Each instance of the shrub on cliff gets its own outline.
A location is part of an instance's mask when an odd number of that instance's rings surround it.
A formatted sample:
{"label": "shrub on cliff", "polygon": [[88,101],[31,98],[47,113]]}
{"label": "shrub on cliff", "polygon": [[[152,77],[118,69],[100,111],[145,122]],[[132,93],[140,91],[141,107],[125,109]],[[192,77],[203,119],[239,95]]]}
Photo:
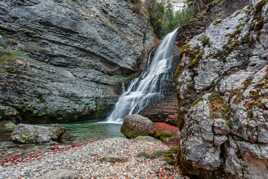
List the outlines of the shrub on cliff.
{"label": "shrub on cliff", "polygon": [[178,27],[181,26],[188,24],[192,18],[194,14],[194,10],[191,8],[187,8],[180,11],[176,11],[175,13],[170,4],[166,5],[162,3],[155,1],[153,1],[147,6],[148,16],[149,21],[153,28],[155,34],[160,38],[164,37],[165,35],[173,30]]}
{"label": "shrub on cliff", "polygon": [[191,7],[194,7],[196,9],[201,9],[208,5],[210,3],[214,1],[222,1],[220,0],[186,0],[187,5]]}
{"label": "shrub on cliff", "polygon": [[129,3],[130,1],[133,5],[132,9],[133,9],[134,12],[139,13],[143,13],[143,2],[140,0],[129,0]]}
{"label": "shrub on cliff", "polygon": [[183,26],[188,24],[192,18],[194,14],[194,10],[191,8],[187,8],[180,11],[174,12],[172,12],[169,8],[166,15],[166,20],[164,21],[163,32],[166,33],[174,29],[179,26]]}
{"label": "shrub on cliff", "polygon": [[0,46],[0,64],[6,63],[13,60],[20,58],[24,58],[26,56],[24,52],[20,50],[16,49],[15,50],[7,48],[4,48]]}

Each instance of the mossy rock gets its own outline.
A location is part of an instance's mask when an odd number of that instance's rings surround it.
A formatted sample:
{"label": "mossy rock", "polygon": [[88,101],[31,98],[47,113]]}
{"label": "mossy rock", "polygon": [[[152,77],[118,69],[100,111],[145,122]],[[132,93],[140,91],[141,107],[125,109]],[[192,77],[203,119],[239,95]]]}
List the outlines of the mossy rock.
{"label": "mossy rock", "polygon": [[199,39],[201,42],[204,48],[206,46],[210,47],[211,44],[209,43],[211,43],[209,37],[208,37],[204,35],[199,38]]}
{"label": "mossy rock", "polygon": [[18,111],[17,110],[13,108],[8,106],[4,106],[0,105],[0,119],[7,118],[10,116],[16,116],[18,115]]}
{"label": "mossy rock", "polygon": [[128,158],[124,157],[114,156],[105,156],[101,158],[100,161],[102,162],[117,163],[124,163],[128,161]]}
{"label": "mossy rock", "polygon": [[36,144],[44,143],[48,143],[54,141],[61,141],[61,138],[65,131],[65,129],[64,128],[56,127],[52,127],[42,126],[23,124],[19,124],[16,128],[11,135],[12,140],[15,142],[21,143],[24,144],[33,144],[38,143]]}
{"label": "mossy rock", "polygon": [[16,128],[16,124],[10,121],[1,121],[0,124],[0,132],[11,132]]}
{"label": "mossy rock", "polygon": [[149,119],[140,115],[136,114],[134,115],[129,115],[124,118],[124,120],[123,124],[121,128],[121,131],[126,137],[131,138],[135,138],[139,136],[148,136],[152,133],[153,127],[153,122]]}
{"label": "mossy rock", "polygon": [[17,59],[25,59],[26,57],[25,51],[24,53],[23,51],[16,49],[11,49],[0,47],[0,64],[8,63],[9,62],[13,61]]}
{"label": "mossy rock", "polygon": [[177,157],[179,152],[179,148],[178,146],[174,146],[172,147],[167,151],[164,153],[164,159],[168,164],[172,165],[176,165],[177,163]]}
{"label": "mossy rock", "polygon": [[170,138],[174,136],[173,135],[167,132],[164,132],[160,131],[162,132],[157,131],[153,133],[153,136],[156,138],[160,139],[162,141],[166,141]]}
{"label": "mossy rock", "polygon": [[216,118],[223,118],[227,120],[229,119],[230,114],[231,110],[230,108],[223,98],[223,97],[216,93],[214,93],[210,96],[209,101],[209,105],[211,116],[211,117],[215,119]]}
{"label": "mossy rock", "polygon": [[[190,62],[188,63],[188,67],[191,68],[195,67],[199,62],[202,58],[204,51],[204,50],[198,47],[194,48],[192,48],[189,44],[185,44],[187,45],[182,46],[179,50],[181,54],[181,59],[183,55],[185,55],[189,57],[190,57]],[[205,40],[208,41],[209,41],[210,40]],[[208,43],[210,42],[206,42]]]}
{"label": "mossy rock", "polygon": [[167,150],[163,150],[149,151],[144,151],[137,154],[136,156],[139,157],[147,159],[156,159],[160,158],[168,163],[168,164],[172,165],[176,165],[177,163],[177,157],[179,149],[177,146],[174,146]]}
{"label": "mossy rock", "polygon": [[164,157],[164,155],[168,152],[164,150],[156,150],[158,151],[147,152],[149,151],[144,151],[137,154],[137,157],[142,157],[148,159],[155,159],[159,158]]}

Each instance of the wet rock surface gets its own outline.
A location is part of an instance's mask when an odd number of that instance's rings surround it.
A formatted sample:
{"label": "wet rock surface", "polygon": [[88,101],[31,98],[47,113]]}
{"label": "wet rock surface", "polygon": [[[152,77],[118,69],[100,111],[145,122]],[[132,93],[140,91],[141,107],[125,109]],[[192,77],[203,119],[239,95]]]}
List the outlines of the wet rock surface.
{"label": "wet rock surface", "polygon": [[50,127],[33,125],[23,124],[19,124],[12,133],[11,136],[11,138],[14,142],[26,144],[38,144],[47,143],[55,141],[60,141],[63,134],[64,134],[65,130],[64,128],[56,127]]}
{"label": "wet rock surface", "polygon": [[217,20],[208,27],[205,32],[195,37],[187,44],[181,47],[182,57],[177,70],[177,87],[179,106],[179,122],[181,130],[180,154],[179,158],[181,167],[187,175],[218,178],[267,178],[268,174],[267,165],[267,143],[268,124],[267,121],[267,98],[268,56],[266,55],[268,50],[268,2],[265,0],[255,1],[255,4],[238,11],[225,19]]}
{"label": "wet rock surface", "polygon": [[141,60],[145,48],[152,36],[142,15],[133,12],[133,5],[127,1],[84,0],[74,1],[65,0],[61,1],[53,0],[44,1],[40,0],[28,1],[20,0],[16,1],[4,0],[0,2],[0,83],[0,106],[0,115],[3,108],[15,108],[24,121],[37,122],[76,120],[85,116],[93,117],[103,115],[114,103],[120,90],[121,82],[128,80],[130,75],[137,71],[137,67]]}

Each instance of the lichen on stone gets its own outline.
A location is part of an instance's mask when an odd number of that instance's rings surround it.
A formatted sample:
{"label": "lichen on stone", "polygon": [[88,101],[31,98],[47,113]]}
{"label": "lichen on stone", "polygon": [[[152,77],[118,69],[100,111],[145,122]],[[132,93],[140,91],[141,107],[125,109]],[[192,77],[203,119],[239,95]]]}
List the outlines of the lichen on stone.
{"label": "lichen on stone", "polygon": [[25,59],[26,57],[25,52],[24,52],[20,50],[14,49],[16,50],[11,49],[7,49],[2,47],[0,47],[0,65],[6,63],[19,59]]}
{"label": "lichen on stone", "polygon": [[[182,51],[191,51],[198,46],[204,52],[196,67],[191,69],[188,65],[190,63],[191,55],[184,53],[180,67],[180,74],[177,78],[178,95],[180,100],[178,109],[181,113],[180,120],[182,120],[180,143],[180,151],[178,159],[182,170],[189,175],[207,178],[223,178],[228,177],[237,179],[244,178],[248,179],[258,177],[262,179],[267,178],[268,173],[267,166],[267,146],[268,142],[267,127],[268,102],[267,95],[268,84],[267,55],[268,42],[267,35],[267,0],[260,0],[249,6],[220,21],[211,25],[201,34],[193,38],[189,43],[184,46]],[[204,45],[202,38],[208,36],[212,46]],[[254,167],[256,161],[259,167]]]}
{"label": "lichen on stone", "polygon": [[226,120],[229,120],[231,109],[225,101],[222,96],[216,93],[214,93],[210,96],[209,100],[210,100],[209,104],[211,117],[213,119],[218,118],[222,118]]}
{"label": "lichen on stone", "polygon": [[188,44],[185,45],[180,48],[181,59],[184,55],[189,57],[189,61],[187,66],[188,68],[192,68],[196,66],[197,65],[198,65],[199,60],[201,60],[203,53],[203,52],[202,48],[198,47],[193,48]]}

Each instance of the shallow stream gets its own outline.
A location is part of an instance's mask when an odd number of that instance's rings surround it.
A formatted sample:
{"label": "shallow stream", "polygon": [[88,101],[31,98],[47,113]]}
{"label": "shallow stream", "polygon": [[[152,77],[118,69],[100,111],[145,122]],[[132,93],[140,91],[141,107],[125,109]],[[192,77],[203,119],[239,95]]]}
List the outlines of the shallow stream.
{"label": "shallow stream", "polygon": [[[84,121],[72,123],[56,124],[58,126],[63,127],[67,130],[66,134],[67,134],[64,138],[63,143],[59,144],[63,146],[68,146],[73,144],[82,143],[89,141],[114,137],[118,137],[123,136],[120,132],[121,124],[102,123],[99,121],[94,121],[90,120],[88,121]],[[37,150],[46,151],[51,150],[51,149],[55,143],[49,144],[42,144],[38,145],[34,144],[16,144],[11,141],[10,137],[10,133],[0,131],[0,156],[2,159],[9,156],[18,155],[26,155],[32,152]],[[46,124],[49,126],[56,125],[54,124]],[[0,161],[1,164],[1,158]]]}
{"label": "shallow stream", "polygon": [[92,121],[85,121],[73,123],[64,124],[60,124],[60,126],[61,126],[67,129],[67,130],[71,135],[75,137],[75,140],[80,140],[97,139],[106,138],[124,136],[120,133],[120,129],[121,125],[119,124],[106,123],[102,123],[98,121],[94,121],[90,120]]}

